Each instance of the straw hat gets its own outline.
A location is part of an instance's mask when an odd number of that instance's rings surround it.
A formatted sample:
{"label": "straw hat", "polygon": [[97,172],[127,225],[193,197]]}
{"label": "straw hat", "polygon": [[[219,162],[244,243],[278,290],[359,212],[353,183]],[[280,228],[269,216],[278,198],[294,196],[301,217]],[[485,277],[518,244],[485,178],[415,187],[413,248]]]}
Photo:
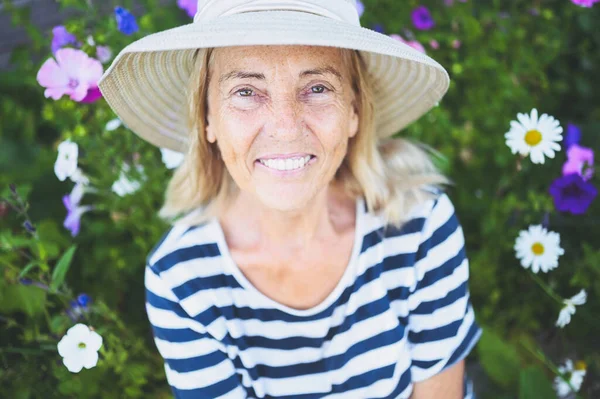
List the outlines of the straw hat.
{"label": "straw hat", "polygon": [[384,34],[361,27],[355,0],[198,0],[198,10],[192,23],[148,35],[130,44],[119,53],[100,80],[99,87],[106,101],[128,128],[152,144],[180,152],[186,152],[188,134],[186,89],[193,64],[193,55],[196,49],[230,46],[273,45],[308,45],[337,47],[359,50],[374,82],[376,131],[380,137],[389,137],[426,113],[443,97],[449,87],[449,78],[445,69],[433,59],[407,45]]}

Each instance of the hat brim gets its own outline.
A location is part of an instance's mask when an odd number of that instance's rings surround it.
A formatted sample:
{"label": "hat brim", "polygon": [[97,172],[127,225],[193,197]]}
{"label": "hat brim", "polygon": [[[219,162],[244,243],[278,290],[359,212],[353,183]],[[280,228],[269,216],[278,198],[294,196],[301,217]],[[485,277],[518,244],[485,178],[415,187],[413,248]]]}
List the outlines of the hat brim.
{"label": "hat brim", "polygon": [[124,48],[117,56],[99,81],[99,89],[110,106],[125,125],[140,137],[156,146],[182,152],[187,152],[188,131],[187,118],[187,85],[193,66],[193,55],[197,48],[262,45],[307,45],[337,47],[358,50],[364,58],[374,83],[376,132],[380,138],[391,136],[429,111],[445,94],[449,85],[449,78],[445,69],[432,58],[393,38],[366,28],[308,13],[289,11],[264,11],[223,16],[207,23],[192,23],[145,36]]}

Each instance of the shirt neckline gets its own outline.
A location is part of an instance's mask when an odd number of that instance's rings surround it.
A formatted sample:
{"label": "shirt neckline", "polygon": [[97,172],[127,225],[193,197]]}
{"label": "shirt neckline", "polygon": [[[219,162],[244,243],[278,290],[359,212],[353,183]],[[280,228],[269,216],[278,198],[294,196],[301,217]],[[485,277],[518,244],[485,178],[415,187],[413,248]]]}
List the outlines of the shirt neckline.
{"label": "shirt neckline", "polygon": [[355,201],[355,229],[354,240],[350,259],[341,278],[336,286],[330,294],[320,303],[308,309],[297,309],[290,307],[270,298],[257,289],[245,276],[241,271],[233,259],[230,253],[229,248],[226,242],[224,232],[217,218],[213,217],[211,222],[216,232],[216,238],[218,249],[224,261],[224,266],[244,289],[248,290],[253,295],[258,296],[262,302],[267,304],[272,307],[296,316],[312,316],[326,309],[340,297],[342,293],[349,284],[350,280],[355,273],[359,255],[363,240],[362,228],[363,224],[364,199],[359,196]]}

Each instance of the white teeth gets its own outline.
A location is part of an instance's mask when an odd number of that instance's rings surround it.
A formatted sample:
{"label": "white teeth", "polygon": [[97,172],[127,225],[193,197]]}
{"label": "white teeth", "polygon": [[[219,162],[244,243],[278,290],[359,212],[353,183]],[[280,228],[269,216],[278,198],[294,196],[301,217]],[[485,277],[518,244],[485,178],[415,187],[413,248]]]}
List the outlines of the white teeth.
{"label": "white teeth", "polygon": [[310,155],[302,158],[276,159],[272,159],[264,160],[260,159],[259,161],[264,165],[270,168],[278,170],[293,170],[303,168],[310,159]]}

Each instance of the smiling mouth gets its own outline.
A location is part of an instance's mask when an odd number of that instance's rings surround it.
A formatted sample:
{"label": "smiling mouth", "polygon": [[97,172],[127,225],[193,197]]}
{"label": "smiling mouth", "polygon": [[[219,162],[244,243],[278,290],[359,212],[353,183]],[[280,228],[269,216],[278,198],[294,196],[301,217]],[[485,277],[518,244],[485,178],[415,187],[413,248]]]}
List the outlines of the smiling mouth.
{"label": "smiling mouth", "polygon": [[283,159],[284,158],[277,158],[264,160],[262,159],[257,159],[255,162],[265,167],[270,170],[281,172],[291,172],[300,171],[305,169],[314,162],[313,161],[316,157],[313,155],[307,155],[304,157],[299,157]]}

